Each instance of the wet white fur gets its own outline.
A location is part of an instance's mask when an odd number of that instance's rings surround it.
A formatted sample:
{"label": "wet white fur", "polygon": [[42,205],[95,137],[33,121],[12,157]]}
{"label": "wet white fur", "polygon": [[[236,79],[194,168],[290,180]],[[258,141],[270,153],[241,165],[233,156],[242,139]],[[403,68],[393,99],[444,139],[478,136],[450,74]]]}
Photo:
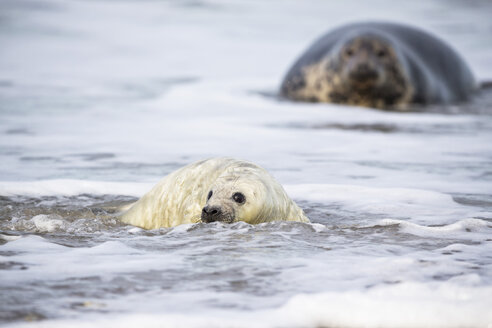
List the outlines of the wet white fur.
{"label": "wet white fur", "polygon": [[[253,224],[278,220],[289,221],[310,222],[302,210],[290,199],[280,184],[264,169],[252,163],[228,158],[215,158],[191,164],[171,173],[163,179],[121,216],[123,222],[147,229],[153,229],[163,227],[172,227],[182,224],[200,222],[202,208],[206,205],[218,205],[235,213],[235,221],[243,221]],[[236,192],[242,192],[246,197],[246,202],[240,206],[232,200],[232,195]],[[207,203],[207,196],[210,190],[214,191],[212,196]]]}

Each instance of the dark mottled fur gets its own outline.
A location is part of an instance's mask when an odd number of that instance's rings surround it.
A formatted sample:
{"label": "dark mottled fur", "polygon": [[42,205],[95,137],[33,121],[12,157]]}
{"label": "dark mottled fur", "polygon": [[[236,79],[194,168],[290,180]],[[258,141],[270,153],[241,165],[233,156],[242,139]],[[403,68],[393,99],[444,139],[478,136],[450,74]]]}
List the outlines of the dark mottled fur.
{"label": "dark mottled fur", "polygon": [[[470,69],[454,50],[437,38],[423,31],[404,25],[389,23],[359,23],[344,26],[330,32],[317,41],[297,60],[284,79],[280,91],[283,96],[293,100],[315,102],[326,102],[392,109],[404,109],[409,104],[451,103],[467,100],[476,88],[476,83]],[[371,67],[371,73],[377,72],[376,76],[366,80],[354,78],[351,74],[362,64]]]}

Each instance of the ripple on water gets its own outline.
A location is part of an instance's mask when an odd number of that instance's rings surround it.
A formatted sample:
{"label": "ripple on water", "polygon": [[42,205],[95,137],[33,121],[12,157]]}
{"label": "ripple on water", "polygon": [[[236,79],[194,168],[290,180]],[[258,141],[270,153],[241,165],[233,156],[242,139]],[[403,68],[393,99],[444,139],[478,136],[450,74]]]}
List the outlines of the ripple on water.
{"label": "ripple on water", "polygon": [[146,230],[122,224],[113,217],[117,207],[135,198],[108,195],[98,196],[86,194],[72,197],[1,197],[2,211],[0,216],[1,270],[8,273],[0,284],[4,295],[17,295],[6,299],[1,321],[16,321],[28,317],[42,319],[59,317],[60,309],[69,315],[113,313],[129,310],[129,303],[133,304],[132,311],[164,307],[169,311],[182,311],[184,302],[193,307],[214,310],[254,311],[283,304],[285,299],[300,293],[315,293],[321,290],[365,289],[369,286],[398,285],[413,277],[415,272],[424,280],[445,282],[464,275],[484,271],[492,259],[484,258],[483,237],[491,233],[492,227],[485,221],[476,219],[440,227],[431,227],[407,222],[399,218],[388,218],[336,204],[303,200],[299,202],[314,223],[274,222],[252,225],[243,222],[182,225],[174,228]]}

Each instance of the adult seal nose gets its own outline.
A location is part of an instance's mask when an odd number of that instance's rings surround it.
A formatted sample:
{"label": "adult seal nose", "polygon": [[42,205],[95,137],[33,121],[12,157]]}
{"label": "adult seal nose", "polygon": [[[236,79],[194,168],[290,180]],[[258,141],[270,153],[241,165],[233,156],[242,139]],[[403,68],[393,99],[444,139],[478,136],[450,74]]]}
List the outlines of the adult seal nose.
{"label": "adult seal nose", "polygon": [[206,222],[207,223],[211,222],[220,221],[222,216],[222,211],[221,207],[217,206],[210,206],[206,205],[202,210],[201,217],[202,222]]}
{"label": "adult seal nose", "polygon": [[372,67],[364,63],[362,63],[357,66],[350,74],[350,78],[357,80],[363,81],[376,80],[378,77],[378,72]]}

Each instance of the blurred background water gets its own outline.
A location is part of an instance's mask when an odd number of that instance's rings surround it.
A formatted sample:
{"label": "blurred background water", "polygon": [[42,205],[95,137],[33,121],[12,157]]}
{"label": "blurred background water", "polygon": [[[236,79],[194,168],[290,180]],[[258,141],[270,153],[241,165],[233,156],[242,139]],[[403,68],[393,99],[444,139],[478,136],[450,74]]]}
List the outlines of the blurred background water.
{"label": "blurred background water", "polygon": [[[120,1],[2,0],[0,6],[0,322],[5,325],[65,326],[219,327],[486,327],[492,323],[492,146],[492,96],[482,91],[471,104],[431,108],[427,112],[395,113],[337,105],[291,103],[274,97],[283,75],[299,54],[318,36],[339,24],[363,20],[389,20],[422,27],[450,43],[470,64],[479,82],[492,81],[492,4],[488,1],[279,1]],[[256,162],[271,172],[308,214],[313,224],[277,222],[252,226],[243,223],[195,225],[147,231],[122,224],[113,217],[115,206],[136,199],[166,174],[192,161],[215,156],[232,156]]]}

